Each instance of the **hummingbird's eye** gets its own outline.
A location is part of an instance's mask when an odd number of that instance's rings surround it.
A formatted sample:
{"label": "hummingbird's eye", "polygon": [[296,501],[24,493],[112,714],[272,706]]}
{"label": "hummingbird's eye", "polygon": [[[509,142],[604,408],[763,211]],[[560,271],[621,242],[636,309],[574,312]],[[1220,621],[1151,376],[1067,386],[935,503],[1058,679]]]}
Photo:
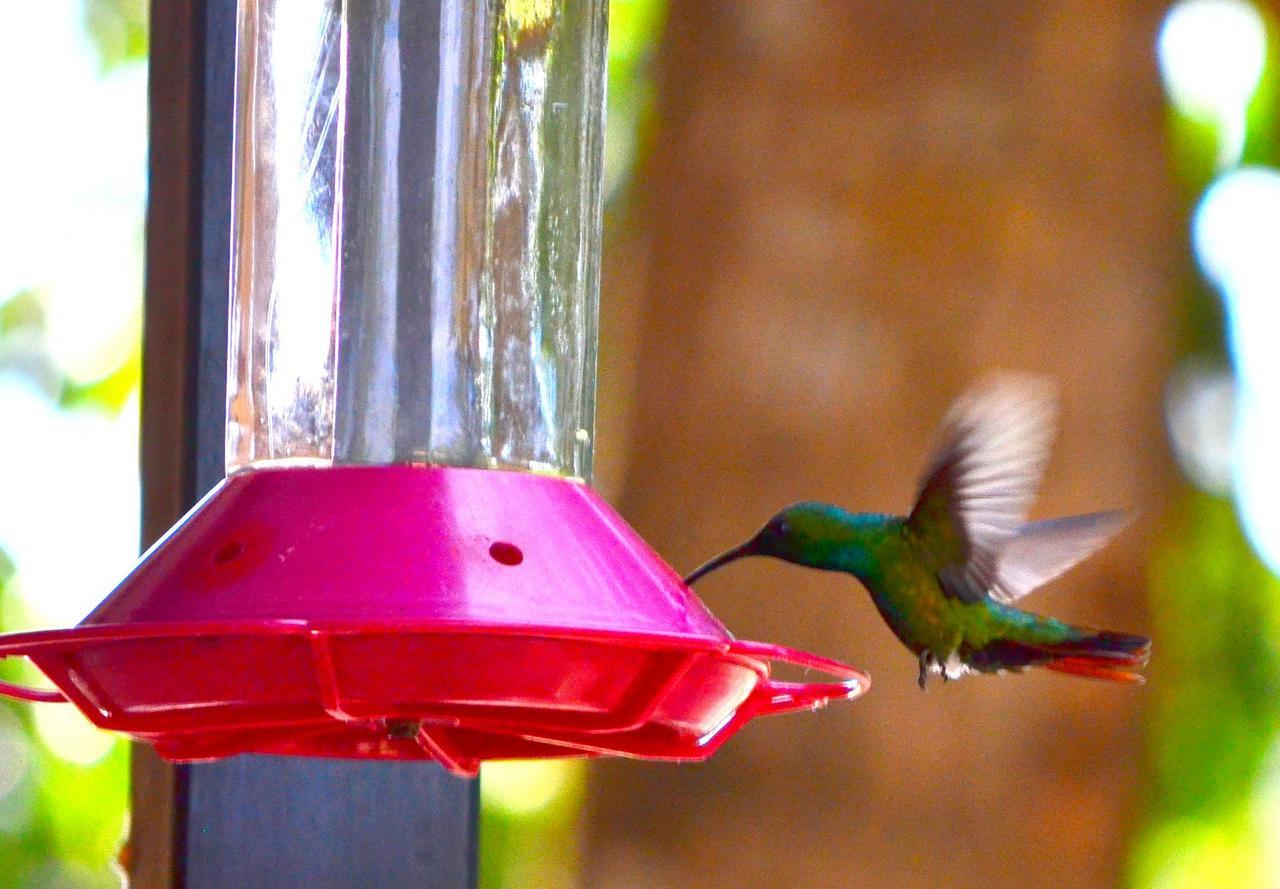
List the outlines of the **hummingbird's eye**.
{"label": "hummingbird's eye", "polygon": [[779,520],[775,525],[775,533],[781,537],[789,536],[791,529],[789,522],[785,520]]}

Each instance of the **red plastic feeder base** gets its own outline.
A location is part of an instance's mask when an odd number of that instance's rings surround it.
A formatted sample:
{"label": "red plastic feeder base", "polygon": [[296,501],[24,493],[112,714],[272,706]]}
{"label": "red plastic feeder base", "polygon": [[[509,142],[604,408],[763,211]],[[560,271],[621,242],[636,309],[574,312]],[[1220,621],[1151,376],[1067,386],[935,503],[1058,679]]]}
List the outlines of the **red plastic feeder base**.
{"label": "red plastic feeder base", "polygon": [[[865,674],[835,661],[773,645],[734,640],[683,582],[592,489],[574,481],[510,472],[434,467],[346,467],[251,470],[226,479],[146,554],[126,580],[76,628],[0,636],[0,657],[26,655],[53,681],[57,693],[0,685],[0,693],[32,700],[71,700],[97,725],[151,742],[163,757],[187,762],[249,752],[375,759],[432,759],[459,773],[474,774],[482,760],[611,755],[674,761],[704,760],[751,718],[856,697],[869,687]],[[822,670],[840,681],[791,683],[769,678],[774,659]]]}

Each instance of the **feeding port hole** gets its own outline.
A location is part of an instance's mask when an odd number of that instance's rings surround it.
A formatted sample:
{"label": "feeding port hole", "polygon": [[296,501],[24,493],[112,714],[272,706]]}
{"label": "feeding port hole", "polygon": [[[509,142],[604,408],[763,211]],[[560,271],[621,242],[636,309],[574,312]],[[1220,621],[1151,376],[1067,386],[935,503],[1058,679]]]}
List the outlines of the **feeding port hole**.
{"label": "feeding port hole", "polygon": [[224,565],[236,559],[242,555],[244,550],[244,546],[242,542],[238,540],[233,540],[224,544],[215,551],[211,559],[215,565]]}
{"label": "feeding port hole", "polygon": [[523,554],[519,547],[506,541],[496,541],[489,547],[489,554],[493,559],[503,565],[514,566],[521,564],[523,560]]}

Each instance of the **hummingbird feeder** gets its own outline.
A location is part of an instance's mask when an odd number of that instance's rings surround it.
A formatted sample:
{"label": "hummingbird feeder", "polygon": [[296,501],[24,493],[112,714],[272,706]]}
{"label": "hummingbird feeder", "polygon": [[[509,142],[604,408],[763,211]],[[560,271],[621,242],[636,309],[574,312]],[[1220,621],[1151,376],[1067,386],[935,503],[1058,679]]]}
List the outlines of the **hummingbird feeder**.
{"label": "hummingbird feeder", "polygon": [[[705,759],[751,718],[858,696],[869,680],[854,668],[808,653],[733,638],[671,569],[591,488],[607,0],[405,2],[392,29],[382,5],[319,0],[241,0],[238,21],[234,215],[227,409],[227,477],[146,553],[120,585],[75,628],[0,635],[0,657],[27,656],[57,690],[0,685],[0,693],[37,702],[70,701],[98,726],[149,742],[170,761],[194,761],[248,752],[353,758],[433,760],[468,775],[484,760],[609,755],[680,761]],[[832,673],[830,682],[782,682],[769,675],[774,660]]]}

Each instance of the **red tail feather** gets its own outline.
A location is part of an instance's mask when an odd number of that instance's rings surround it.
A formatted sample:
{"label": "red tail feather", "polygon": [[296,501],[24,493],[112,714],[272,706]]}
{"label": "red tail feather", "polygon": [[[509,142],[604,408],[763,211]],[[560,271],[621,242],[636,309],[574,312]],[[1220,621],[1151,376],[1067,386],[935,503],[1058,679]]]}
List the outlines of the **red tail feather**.
{"label": "red tail feather", "polygon": [[1084,657],[1065,657],[1060,659],[1047,662],[1041,665],[1048,669],[1067,674],[1102,680],[1140,684],[1145,681],[1143,676],[1136,672],[1116,666],[1114,661]]}
{"label": "red tail feather", "polygon": [[1047,652],[1059,655],[1041,664],[1045,668],[1072,675],[1117,682],[1142,683],[1145,679],[1135,671],[1145,666],[1150,655],[1150,640],[1141,636],[1101,631],[1074,642],[1055,646]]}

